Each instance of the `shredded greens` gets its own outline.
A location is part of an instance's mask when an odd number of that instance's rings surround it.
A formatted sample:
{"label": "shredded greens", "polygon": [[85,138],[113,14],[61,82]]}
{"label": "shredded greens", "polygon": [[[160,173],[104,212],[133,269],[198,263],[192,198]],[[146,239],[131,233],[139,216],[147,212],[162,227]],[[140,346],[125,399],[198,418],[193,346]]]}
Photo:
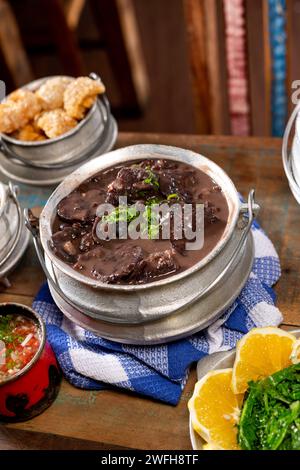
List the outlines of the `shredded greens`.
{"label": "shredded greens", "polygon": [[[153,198],[148,199],[144,204],[146,208],[142,214],[143,222],[141,225],[141,230],[143,234],[148,233],[149,240],[156,238],[159,233],[160,225],[159,214],[152,209],[155,207],[157,207],[160,202],[159,198]],[[109,214],[102,217],[102,222],[107,223],[112,223],[127,222],[128,224],[139,216],[140,213],[135,204],[130,206],[118,206],[111,212]]]}
{"label": "shredded greens", "polygon": [[150,184],[156,188],[159,188],[159,183],[158,179],[156,175],[151,169],[150,167],[147,167],[146,170],[148,174],[148,177],[144,179],[143,183]]}
{"label": "shredded greens", "polygon": [[245,450],[300,450],[300,363],[282,370],[265,379],[255,382],[250,382],[247,396],[243,406],[239,425],[238,438],[241,448]]}
{"label": "shredded greens", "polygon": [[136,218],[139,214],[139,213],[135,205],[131,205],[133,206],[119,206],[117,207],[111,212],[107,215],[102,216],[102,222],[107,223],[112,223],[125,222],[129,223]]}

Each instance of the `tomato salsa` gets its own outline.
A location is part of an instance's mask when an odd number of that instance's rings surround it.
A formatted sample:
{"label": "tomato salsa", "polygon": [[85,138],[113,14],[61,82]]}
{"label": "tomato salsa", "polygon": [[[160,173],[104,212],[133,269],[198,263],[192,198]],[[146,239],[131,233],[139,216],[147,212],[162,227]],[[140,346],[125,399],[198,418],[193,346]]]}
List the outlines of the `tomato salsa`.
{"label": "tomato salsa", "polygon": [[35,355],[39,347],[40,343],[39,326],[31,319],[25,316],[9,314],[7,315],[0,315],[0,383],[5,380],[15,375],[27,365]]}

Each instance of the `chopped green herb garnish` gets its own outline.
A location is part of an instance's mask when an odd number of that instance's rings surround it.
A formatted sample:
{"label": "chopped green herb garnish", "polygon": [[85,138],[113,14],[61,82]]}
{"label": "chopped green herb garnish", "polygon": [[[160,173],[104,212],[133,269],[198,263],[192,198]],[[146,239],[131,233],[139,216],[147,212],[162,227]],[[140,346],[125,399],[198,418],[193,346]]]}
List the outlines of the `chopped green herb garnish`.
{"label": "chopped green herb garnish", "polygon": [[112,223],[125,222],[129,223],[133,220],[138,216],[138,212],[135,206],[134,205],[132,206],[119,206],[114,209],[111,213],[102,217],[102,222]]}
{"label": "chopped green herb garnish", "polygon": [[159,183],[158,179],[156,175],[151,169],[150,167],[147,167],[146,170],[148,174],[148,177],[144,179],[143,183],[150,184],[153,186],[157,188],[159,188]]}
{"label": "chopped green herb garnish", "polygon": [[171,193],[173,194],[169,194],[167,197],[167,201],[173,200],[174,199],[179,200],[179,195],[176,193]]}

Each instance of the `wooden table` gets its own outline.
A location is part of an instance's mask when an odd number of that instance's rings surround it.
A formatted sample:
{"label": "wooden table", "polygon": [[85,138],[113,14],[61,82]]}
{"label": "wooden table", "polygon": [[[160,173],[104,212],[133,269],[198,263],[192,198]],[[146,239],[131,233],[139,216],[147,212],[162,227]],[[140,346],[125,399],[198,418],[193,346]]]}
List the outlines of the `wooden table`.
{"label": "wooden table", "polygon": [[[120,448],[149,449],[190,449],[187,402],[191,395],[195,379],[195,372],[193,368],[179,404],[175,407],[155,402],[151,400],[120,391],[89,392],[76,389],[64,381],[57,400],[46,412],[30,421],[3,427],[0,436],[0,447],[67,449],[111,449]],[[231,177],[242,194],[246,195],[251,187],[256,188],[256,197],[262,208],[259,218],[263,227],[270,236],[279,254],[282,265],[282,276],[276,288],[278,299],[277,304],[284,316],[284,328],[300,326],[300,245],[299,241],[300,227],[300,209],[291,195],[281,163],[281,143],[280,139],[264,138],[239,138],[229,137],[144,134],[123,134],[119,135],[118,147],[141,143],[156,143],[173,145],[188,148],[208,156],[222,167]],[[30,305],[34,296],[43,280],[43,276],[31,246],[21,264],[10,278],[12,285],[5,293],[0,294],[0,302],[15,301]],[[28,193],[37,193],[34,188],[21,188]],[[44,193],[39,191],[39,198]]]}

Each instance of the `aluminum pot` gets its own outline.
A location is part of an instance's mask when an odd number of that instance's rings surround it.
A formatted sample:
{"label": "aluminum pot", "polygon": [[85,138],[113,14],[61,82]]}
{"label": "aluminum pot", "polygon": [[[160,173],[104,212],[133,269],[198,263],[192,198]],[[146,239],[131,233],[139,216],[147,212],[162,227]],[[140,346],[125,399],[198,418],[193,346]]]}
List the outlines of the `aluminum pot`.
{"label": "aluminum pot", "polygon": [[0,280],[2,280],[15,266],[20,259],[27,247],[29,240],[28,234],[24,226],[23,216],[17,196],[18,191],[18,187],[11,183],[7,186],[0,183]]}
{"label": "aluminum pot", "polygon": [[[291,191],[299,204],[300,204],[300,103],[298,103],[290,117],[286,127],[283,139],[282,150],[282,156],[284,169],[288,180]],[[291,139],[291,148],[288,147]],[[295,131],[293,132],[294,127]]]}
{"label": "aluminum pot", "polygon": [[[50,197],[40,216],[39,233],[42,248],[46,256],[53,264],[55,269],[65,275],[70,281],[70,285],[75,282],[81,285],[85,290],[85,305],[90,307],[95,316],[104,320],[114,322],[135,323],[155,320],[162,317],[177,313],[194,304],[202,297],[208,294],[229,272],[245,244],[254,214],[259,208],[253,202],[252,193],[249,199],[249,207],[241,203],[236,189],[233,183],[226,173],[215,163],[203,156],[191,151],[169,146],[155,145],[136,145],[113,151],[91,161],[75,171],[62,182]],[[57,204],[81,183],[88,178],[100,171],[121,163],[143,159],[143,158],[175,160],[185,162],[207,173],[223,190],[227,200],[229,211],[229,215],[227,225],[221,238],[213,250],[203,259],[185,271],[163,279],[140,285],[113,285],[89,278],[76,271],[56,257],[49,247],[49,243],[52,235],[52,226],[56,213]],[[242,228],[238,228],[238,223],[248,209],[250,216]],[[214,262],[215,266],[208,279],[207,272]],[[70,293],[66,293],[63,300],[70,301]],[[35,242],[39,252],[37,233]],[[45,266],[43,258],[39,253],[41,263]],[[75,301],[75,307],[79,306]]]}
{"label": "aluminum pot", "polygon": [[[33,142],[21,141],[14,138],[4,133],[0,133],[1,144],[3,153],[7,156],[29,165],[38,166],[39,168],[56,165],[58,166],[69,163],[74,164],[94,152],[103,136],[106,124],[111,118],[108,101],[105,96],[97,99],[93,106],[75,128],[59,137],[42,141]],[[36,80],[22,87],[33,91],[38,89],[42,84],[50,78],[57,78],[56,77],[47,77]],[[95,75],[91,74],[92,77],[99,78]],[[67,78],[72,77],[63,76]]]}
{"label": "aluminum pot", "polygon": [[20,304],[10,303],[2,303],[0,306],[0,315],[7,315],[9,314],[25,316],[36,322],[39,328],[40,338],[40,346],[32,360],[22,369],[12,377],[0,382],[0,422],[13,422],[24,421],[33,417],[39,414],[49,407],[56,397],[58,392],[61,378],[61,373],[58,367],[57,362],[51,347],[46,340],[46,332],[44,324],[41,318],[35,311],[30,308]]}

